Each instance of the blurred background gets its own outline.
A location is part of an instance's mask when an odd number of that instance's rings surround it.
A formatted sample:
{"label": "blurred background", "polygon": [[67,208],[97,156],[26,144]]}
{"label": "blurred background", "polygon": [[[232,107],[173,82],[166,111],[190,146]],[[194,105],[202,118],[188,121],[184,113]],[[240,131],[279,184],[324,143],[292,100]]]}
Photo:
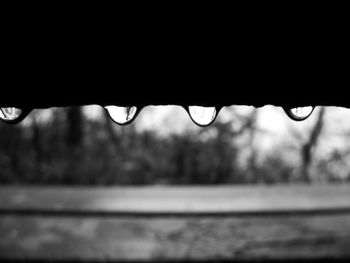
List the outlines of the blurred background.
{"label": "blurred background", "polygon": [[207,128],[196,127],[182,106],[150,106],[144,108],[133,123],[127,126],[118,126],[112,122],[101,107],[93,105],[84,107],[56,108],[34,110],[20,125],[8,125],[0,123],[0,184],[79,185],[184,185],[241,184],[280,184],[301,183],[314,184],[338,182],[350,182],[350,109],[334,107],[317,107],[311,117],[303,122],[295,122],[289,119],[281,108],[270,106],[259,108],[244,106],[235,106],[223,108],[214,124]]}
{"label": "blurred background", "polygon": [[[318,106],[307,121],[296,122],[289,119],[282,108],[267,106],[260,108],[237,106],[223,108],[214,124],[204,129],[195,125],[182,106],[150,106],[143,109],[134,122],[127,126],[119,126],[110,120],[103,108],[93,105],[81,107],[41,109],[32,111],[23,122],[17,125],[0,124],[0,261],[6,259],[62,261],[75,259],[80,261],[133,260],[193,260],[240,259],[246,260],[279,259],[350,259],[350,229],[350,109]],[[204,211],[211,212],[212,216],[205,215]]]}

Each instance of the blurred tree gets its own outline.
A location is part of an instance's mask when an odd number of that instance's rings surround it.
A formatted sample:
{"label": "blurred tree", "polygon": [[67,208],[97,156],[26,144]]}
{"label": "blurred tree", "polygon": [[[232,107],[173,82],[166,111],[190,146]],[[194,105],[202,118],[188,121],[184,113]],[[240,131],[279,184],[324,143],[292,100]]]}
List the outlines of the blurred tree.
{"label": "blurred tree", "polygon": [[68,108],[66,114],[67,112],[67,129],[66,133],[67,153],[69,157],[67,169],[65,172],[66,182],[74,182],[74,177],[79,177],[82,175],[79,171],[81,166],[83,165],[82,160],[84,159],[84,155],[82,150],[83,134],[83,117],[81,107],[77,107],[73,106]]}
{"label": "blurred tree", "polygon": [[324,122],[325,108],[323,107],[322,106],[318,114],[317,119],[315,124],[311,130],[309,137],[303,145],[301,149],[302,162],[301,167],[301,174],[303,181],[308,182],[309,182],[313,179],[310,176],[310,167],[313,161],[314,154],[315,148],[316,148],[323,130],[324,124]]}
{"label": "blurred tree", "polygon": [[83,116],[82,112],[81,107],[69,107],[66,112],[67,116],[68,125],[67,126],[66,141],[68,148],[73,148],[73,149],[77,148],[82,145],[83,135]]}
{"label": "blurred tree", "polygon": [[[35,110],[25,124],[11,126],[0,123],[0,183],[93,184],[107,185],[118,184],[210,184],[267,183],[311,181],[313,173],[321,174],[326,180],[349,177],[350,171],[347,159],[350,155],[342,152],[336,152],[322,160],[316,159],[314,154],[323,133],[324,119],[324,109],[320,109],[310,133],[300,133],[298,138],[286,142],[270,152],[262,160],[256,143],[261,132],[257,124],[259,110],[253,109],[245,112],[231,109],[227,120],[219,119],[210,127],[202,129],[188,129],[184,133],[162,137],[151,131],[138,131],[133,124],[123,127],[114,124],[109,118],[97,119],[84,118],[81,109],[59,109],[50,109],[50,118],[44,118]],[[289,154],[300,156],[301,167],[294,167]],[[316,161],[320,168],[315,172],[314,165]],[[288,148],[288,143],[295,144],[295,148]],[[300,177],[293,177],[296,173]]]}
{"label": "blurred tree", "polygon": [[21,126],[11,126],[1,123],[0,124],[0,146],[1,144],[0,151],[0,177],[1,181],[6,182],[11,182],[16,178],[20,178],[23,176],[21,162],[21,157],[22,143],[21,145],[22,131]]}
{"label": "blurred tree", "polygon": [[254,108],[254,109],[248,118],[245,125],[245,128],[248,129],[248,138],[247,147],[248,147],[250,151],[250,156],[249,154],[247,165],[246,178],[248,182],[256,182],[260,180],[261,178],[257,164],[257,157],[258,151],[255,146],[255,142],[257,133],[258,132],[258,128],[256,123],[258,118],[258,112],[256,108]]}
{"label": "blurred tree", "polygon": [[42,139],[43,135],[42,134],[40,125],[38,121],[38,116],[37,112],[36,112],[31,115],[32,123],[32,131],[33,129],[32,136],[32,144],[34,149],[35,155],[35,174],[40,177],[43,176],[42,171],[42,165],[44,160],[43,146]]}
{"label": "blurred tree", "polygon": [[[209,164],[208,170],[215,176],[211,176],[211,178],[207,183],[214,184],[220,184],[227,183],[230,181],[239,181],[238,173],[236,173],[236,161],[238,150],[234,142],[235,138],[238,134],[233,129],[231,122],[218,122],[212,127],[215,131],[216,136],[210,139],[207,144],[202,148],[209,147],[210,151],[207,157],[209,159],[202,163]],[[203,174],[199,176],[207,176]]]}

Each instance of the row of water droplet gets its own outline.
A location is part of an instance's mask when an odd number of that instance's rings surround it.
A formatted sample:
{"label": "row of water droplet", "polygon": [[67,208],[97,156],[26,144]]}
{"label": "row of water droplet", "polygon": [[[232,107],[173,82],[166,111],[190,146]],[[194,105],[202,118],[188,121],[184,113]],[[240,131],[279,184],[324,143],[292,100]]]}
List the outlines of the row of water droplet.
{"label": "row of water droplet", "polygon": [[[187,110],[191,118],[197,125],[202,126],[208,126],[214,122],[218,114],[218,111],[216,107],[211,107],[189,106]],[[132,107],[105,106],[105,107],[111,119],[116,123],[120,125],[125,125],[133,121],[136,117],[139,112],[138,108],[134,106]]]}
{"label": "row of water droplet", "polygon": [[[211,125],[216,119],[221,108],[215,107],[191,106],[186,108],[191,120],[199,126],[204,127]],[[123,107],[110,105],[104,107],[108,114],[111,119],[116,123],[120,125],[125,125],[131,123],[137,116],[140,110],[137,106]],[[17,108],[13,107],[8,107],[4,108],[0,108],[0,119],[7,123],[17,123],[24,119],[28,115],[30,111]],[[315,107],[309,106],[308,107],[284,108],[284,110],[288,116],[292,119],[296,121],[302,121],[308,118],[312,113]]]}

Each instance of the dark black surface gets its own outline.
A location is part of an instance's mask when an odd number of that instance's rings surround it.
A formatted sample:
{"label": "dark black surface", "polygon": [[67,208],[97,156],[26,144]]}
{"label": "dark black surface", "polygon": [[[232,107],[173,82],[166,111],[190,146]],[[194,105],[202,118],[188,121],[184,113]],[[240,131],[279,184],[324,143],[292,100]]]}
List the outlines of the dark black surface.
{"label": "dark black surface", "polygon": [[349,86],[348,70],[346,66],[349,60],[348,41],[343,27],[347,24],[340,15],[332,19],[320,13],[323,20],[311,18],[307,11],[297,18],[289,19],[283,24],[283,13],[274,18],[267,15],[260,19],[257,15],[261,11],[251,9],[242,17],[220,15],[217,20],[205,13],[195,18],[192,12],[184,12],[182,16],[169,12],[143,13],[144,9],[132,7],[112,16],[104,15],[100,18],[81,11],[77,12],[65,10],[64,15],[48,12],[33,15],[25,22],[17,8],[8,32],[4,32],[4,51],[2,81],[4,87],[1,91],[0,107],[11,106],[37,108],[60,106],[98,104],[110,104],[130,106],[153,105],[247,105],[262,106],[268,104],[289,107],[293,106],[326,105],[350,107],[350,102],[344,92]]}

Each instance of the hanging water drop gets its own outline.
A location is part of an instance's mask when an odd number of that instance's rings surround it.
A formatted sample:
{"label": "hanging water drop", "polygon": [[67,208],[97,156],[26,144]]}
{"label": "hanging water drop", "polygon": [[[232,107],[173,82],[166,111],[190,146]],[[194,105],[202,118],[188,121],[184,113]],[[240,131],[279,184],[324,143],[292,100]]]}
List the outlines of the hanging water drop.
{"label": "hanging water drop", "polygon": [[12,107],[2,107],[4,108],[0,108],[0,119],[5,122],[8,123],[17,123],[24,119],[27,115],[28,113],[29,112],[18,108]]}
{"label": "hanging water drop", "polygon": [[310,106],[306,106],[308,107],[302,107],[288,108],[284,108],[285,111],[288,116],[293,120],[297,121],[301,121],[305,120],[311,115],[315,108],[316,107]]}
{"label": "hanging water drop", "polygon": [[189,106],[188,108],[188,112],[192,120],[199,126],[204,127],[208,126],[214,122],[217,116],[218,111],[217,111],[216,107],[211,107],[193,106]]}
{"label": "hanging water drop", "polygon": [[120,125],[125,125],[131,123],[135,118],[137,114],[137,107],[133,106],[129,107],[109,106],[105,106],[104,108],[106,109],[111,119],[116,123]]}

